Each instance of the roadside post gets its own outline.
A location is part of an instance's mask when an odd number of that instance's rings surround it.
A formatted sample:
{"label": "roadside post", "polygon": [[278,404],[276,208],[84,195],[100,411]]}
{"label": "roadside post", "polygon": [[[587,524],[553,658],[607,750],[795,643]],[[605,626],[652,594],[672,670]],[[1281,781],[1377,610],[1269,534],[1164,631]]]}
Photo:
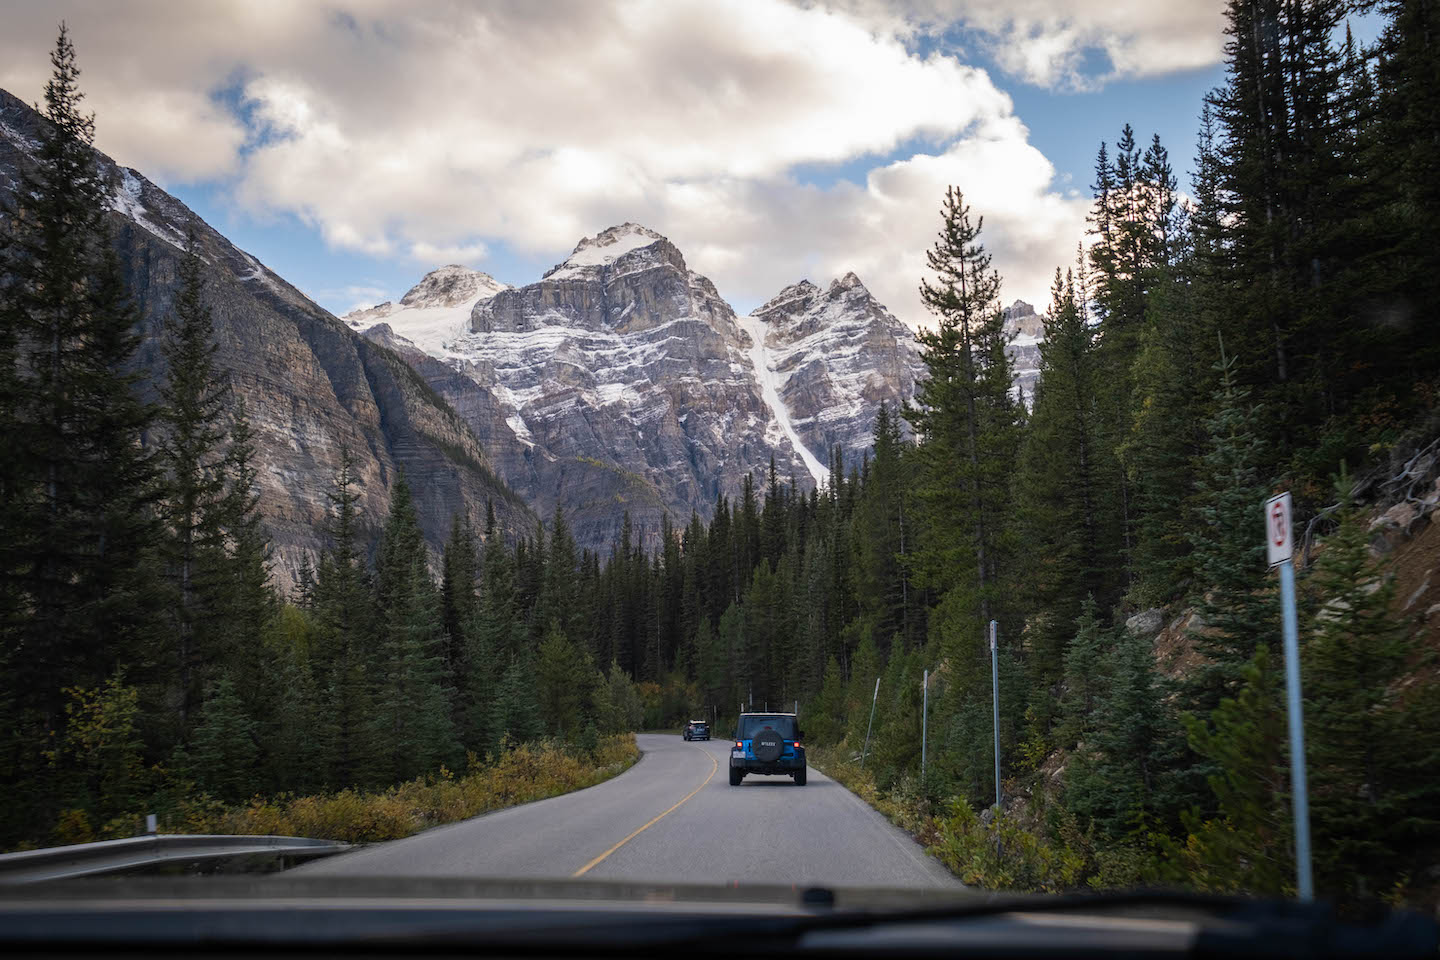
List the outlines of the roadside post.
{"label": "roadside post", "polygon": [[874,694],[872,696],[872,709],[868,726],[867,727],[867,733],[861,759],[861,769],[864,769],[865,760],[868,755],[868,746],[873,728],[873,723],[876,703],[878,699],[878,691],[881,679],[877,677]]}
{"label": "roadside post", "polygon": [[1307,780],[1298,645],[1298,631],[1293,560],[1293,527],[1291,515],[1291,498],[1288,491],[1265,501],[1267,561],[1271,567],[1279,566],[1282,606],[1282,622],[1285,662],[1288,723],[1289,732],[1298,899],[1305,903],[1314,898],[1311,862]]}
{"label": "roadside post", "polygon": [[999,717],[998,708],[998,659],[997,646],[998,622],[992,619],[989,625],[990,631],[989,642],[992,661],[993,720],[994,738],[995,790],[995,802],[998,815],[1001,804]]}
{"label": "roadside post", "polygon": [[922,751],[921,778],[923,783],[926,772],[928,711],[928,668],[922,674]]}

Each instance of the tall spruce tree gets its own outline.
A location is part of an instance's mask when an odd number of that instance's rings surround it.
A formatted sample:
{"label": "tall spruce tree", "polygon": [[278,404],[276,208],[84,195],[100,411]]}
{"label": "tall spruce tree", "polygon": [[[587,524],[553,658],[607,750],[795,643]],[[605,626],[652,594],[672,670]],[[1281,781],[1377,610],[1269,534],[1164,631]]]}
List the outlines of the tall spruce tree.
{"label": "tall spruce tree", "polygon": [[202,263],[192,231],[179,268],[180,285],[166,329],[163,351],[167,369],[161,393],[165,431],[160,447],[169,478],[165,514],[170,536],[166,559],[176,599],[174,609],[179,722],[184,730],[199,701],[200,690],[217,659],[212,626],[221,610],[222,585],[217,580],[223,568],[219,560],[224,551],[226,488],[223,416],[229,387],[218,375],[215,360],[217,350],[211,312],[205,300]]}
{"label": "tall spruce tree", "polygon": [[445,659],[446,647],[440,597],[428,572],[428,553],[409,488],[402,472],[391,486],[391,506],[378,551],[374,586],[381,631],[377,647],[377,674],[374,696],[375,780],[381,782],[405,780],[437,769],[440,764],[457,760]]}
{"label": "tall spruce tree", "polygon": [[1027,577],[1031,598],[1029,665],[1034,682],[1046,688],[1058,682],[1064,670],[1065,649],[1087,596],[1106,612],[1117,602],[1122,582],[1120,531],[1121,518],[1114,508],[1117,468],[1112,448],[1107,447],[1100,394],[1102,377],[1092,331],[1081,313],[1072,274],[1062,278],[1057,269],[1040,349],[1040,375],[1016,474],[1016,521],[1031,558]]}
{"label": "tall spruce tree", "polygon": [[1261,640],[1275,635],[1279,615],[1274,592],[1264,589],[1263,541],[1255,532],[1263,529],[1262,505],[1270,489],[1261,474],[1263,455],[1259,426],[1261,410],[1250,403],[1250,391],[1235,381],[1235,361],[1227,356],[1220,365],[1221,386],[1215,398],[1216,413],[1205,423],[1210,442],[1202,460],[1198,506],[1199,527],[1191,534],[1200,589],[1198,612],[1206,628],[1195,636],[1196,647],[1208,660],[1187,677],[1186,706],[1204,717],[1217,707],[1223,696],[1235,696],[1235,687]]}
{"label": "tall spruce tree", "polygon": [[155,408],[141,399],[132,361],[139,342],[135,315],[105,224],[108,203],[92,150],[93,116],[82,114],[74,45],[62,24],[51,59],[53,74],[45,89],[45,118],[33,168],[23,167],[16,195],[24,200],[5,216],[0,311],[0,352],[4,352],[6,519],[3,596],[10,609],[5,646],[14,653],[6,677],[29,742],[42,744],[61,727],[62,688],[70,684],[97,684],[121,662],[146,663],[159,637],[158,524],[155,507],[159,488],[155,456],[140,442],[154,421]]}
{"label": "tall spruce tree", "polygon": [[325,751],[331,769],[327,780],[338,787],[356,784],[373,769],[376,758],[371,671],[376,655],[373,630],[376,619],[369,578],[360,544],[360,525],[356,505],[362,496],[356,490],[355,460],[347,448],[342,447],[340,464],[327,497],[330,506],[326,526],[331,545],[322,553],[316,576],[314,610],[321,633],[313,661],[330,738]]}
{"label": "tall spruce tree", "polygon": [[1330,897],[1347,901],[1383,896],[1405,871],[1410,850],[1431,848],[1440,834],[1440,715],[1432,669],[1434,658],[1410,623],[1394,615],[1396,582],[1369,552],[1366,516],[1352,504],[1353,482],[1343,475],[1337,485],[1342,509],[1337,530],[1325,540],[1313,572],[1306,578],[1305,591],[1312,595],[1302,662],[1317,888]]}

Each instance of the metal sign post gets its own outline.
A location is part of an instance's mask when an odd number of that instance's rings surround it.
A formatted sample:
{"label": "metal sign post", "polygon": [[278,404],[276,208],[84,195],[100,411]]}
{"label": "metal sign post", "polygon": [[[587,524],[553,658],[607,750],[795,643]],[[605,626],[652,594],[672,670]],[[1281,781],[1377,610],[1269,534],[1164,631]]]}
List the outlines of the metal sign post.
{"label": "metal sign post", "polygon": [[925,775],[926,765],[927,728],[928,716],[928,668],[922,674],[922,761],[921,765],[922,783]]}
{"label": "metal sign post", "polygon": [[868,754],[868,746],[873,728],[873,724],[876,702],[878,698],[878,691],[881,679],[877,677],[874,694],[872,696],[872,709],[861,759],[861,769],[863,770],[866,757]]}
{"label": "metal sign post", "polygon": [[1280,567],[1282,615],[1292,786],[1292,793],[1298,898],[1306,902],[1313,900],[1307,782],[1298,642],[1298,631],[1293,560],[1293,526],[1291,520],[1291,496],[1285,493],[1265,501],[1267,559],[1271,567]]}
{"label": "metal sign post", "polygon": [[998,656],[997,649],[998,621],[991,619],[990,624],[990,649],[992,661],[993,719],[994,735],[995,791],[995,802],[998,814],[1001,802],[999,715],[998,710]]}

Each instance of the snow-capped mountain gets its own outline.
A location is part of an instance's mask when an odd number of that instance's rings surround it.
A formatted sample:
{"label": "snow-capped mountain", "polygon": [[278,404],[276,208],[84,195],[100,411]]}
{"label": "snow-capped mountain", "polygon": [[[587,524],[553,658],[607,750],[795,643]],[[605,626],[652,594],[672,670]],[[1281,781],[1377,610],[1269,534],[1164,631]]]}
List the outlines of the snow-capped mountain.
{"label": "snow-capped mountain", "polygon": [[1040,360],[1039,345],[1043,336],[1043,315],[1037,314],[1033,305],[1017,299],[1013,304],[1003,310],[1004,332],[1010,339],[1006,349],[1012,360],[1017,390],[1027,406],[1033,402],[1034,390],[1039,377],[1039,366]]}
{"label": "snow-capped mountain", "polygon": [[442,356],[454,340],[468,332],[470,314],[476,303],[509,288],[486,273],[452,264],[435,269],[402,297],[398,304],[388,301],[366,309],[350,312],[345,319],[355,329],[364,329],[383,321],[395,332],[428,353]]}
{"label": "snow-capped mountain", "polygon": [[[850,460],[870,448],[875,411],[882,399],[895,403],[911,396],[918,363],[911,332],[878,304],[852,273],[824,290],[807,283],[794,286],[750,317],[739,318],[708,279],[689,269],[680,250],[660,233],[627,222],[580,241],[570,255],[532,284],[510,289],[475,271],[449,265],[427,276],[395,306],[380,305],[344,318],[371,339],[395,348],[466,420],[503,478],[544,515],[562,505],[581,544],[608,550],[626,511],[643,536],[658,533],[664,515],[683,526],[693,509],[708,521],[718,495],[737,497],[744,477],[766,471],[773,456],[778,474],[804,489],[826,480],[831,445],[840,444]],[[453,283],[454,296],[427,296]],[[468,304],[468,323],[458,322]]]}
{"label": "snow-capped mountain", "polygon": [[787,287],[742,322],[749,334],[763,345],[763,361],[758,355],[753,362],[763,383],[776,392],[782,407],[789,411],[789,427],[804,445],[828,466],[812,463],[811,470],[828,469],[829,452],[840,446],[847,463],[855,462],[872,448],[875,413],[882,400],[894,411],[914,394],[916,380],[926,375],[913,332],[876,300],[853,271],[822,288],[806,280]]}

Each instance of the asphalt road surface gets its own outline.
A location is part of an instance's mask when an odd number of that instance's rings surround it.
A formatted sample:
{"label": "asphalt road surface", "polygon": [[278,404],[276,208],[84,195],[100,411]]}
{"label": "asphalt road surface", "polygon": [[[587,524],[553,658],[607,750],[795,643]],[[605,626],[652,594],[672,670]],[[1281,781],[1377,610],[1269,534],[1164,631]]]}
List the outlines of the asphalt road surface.
{"label": "asphalt road surface", "polygon": [[797,788],[789,777],[748,776],[738,788],[727,784],[728,740],[686,742],[678,735],[639,735],[642,760],[619,777],[584,790],[439,827],[412,837],[321,860],[292,870],[306,875],[585,878],[646,882],[714,884],[744,883],[819,884],[835,887],[914,887],[957,886],[959,881],[909,837],[835,781],[810,768],[807,786]]}

